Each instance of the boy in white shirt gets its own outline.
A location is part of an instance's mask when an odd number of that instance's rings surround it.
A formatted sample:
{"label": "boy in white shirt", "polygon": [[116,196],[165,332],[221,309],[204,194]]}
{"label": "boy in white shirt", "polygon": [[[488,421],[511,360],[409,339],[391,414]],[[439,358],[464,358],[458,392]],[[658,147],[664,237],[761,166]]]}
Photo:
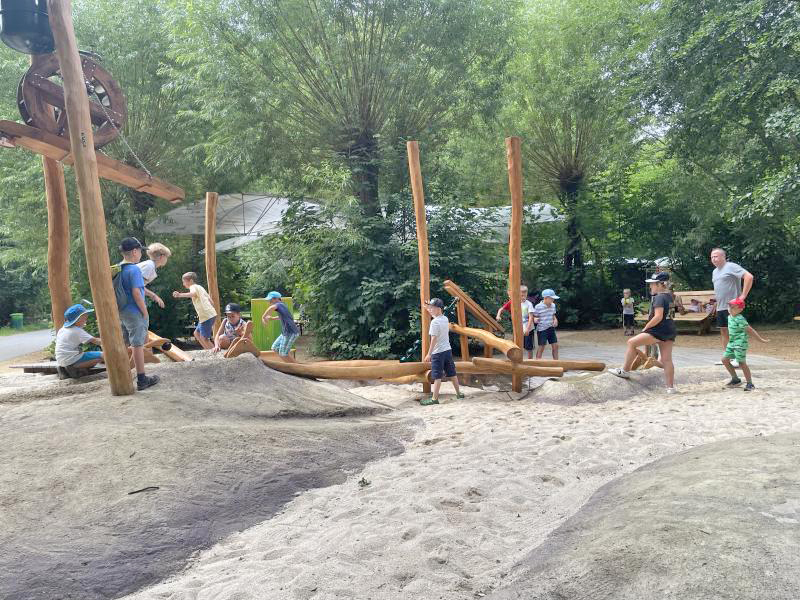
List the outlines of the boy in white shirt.
{"label": "boy in white shirt", "polygon": [[137,264],[141,272],[145,285],[144,291],[145,295],[155,301],[158,306],[163,309],[165,305],[162,299],[154,292],[150,290],[147,286],[157,278],[157,269],[165,266],[171,256],[171,252],[169,248],[162,244],[157,242],[149,245],[146,249],[148,259]]}
{"label": "boy in white shirt", "polygon": [[98,351],[82,352],[81,344],[90,343],[101,346],[101,338],[94,337],[83,329],[88,320],[88,315],[95,311],[86,309],[82,304],[75,304],[67,309],[64,314],[64,325],[58,332],[56,338],[55,355],[59,367],[74,369],[88,369],[103,361],[102,353]]}
{"label": "boy in white shirt", "polygon": [[191,298],[194,307],[198,316],[198,323],[194,332],[194,337],[204,349],[209,350],[214,349],[213,336],[213,327],[217,317],[217,313],[214,307],[209,294],[201,285],[197,284],[198,275],[193,272],[188,272],[183,274],[182,279],[183,286],[190,291],[186,292],[173,291],[173,298]]}
{"label": "boy in white shirt", "polygon": [[[524,341],[524,348],[528,353],[528,358],[532,360],[535,347],[535,337],[534,306],[529,297],[529,288],[525,285],[521,285],[520,290],[522,318]],[[510,299],[499,309],[496,316],[496,320],[500,322],[504,311],[510,311]]]}
{"label": "boy in white shirt", "polygon": [[431,362],[431,373],[434,380],[432,391],[432,396],[421,400],[420,404],[424,406],[438,404],[439,390],[444,377],[451,381],[455,389],[457,398],[465,397],[460,391],[449,338],[449,321],[443,313],[444,303],[440,298],[433,298],[425,306],[432,318],[429,331],[431,337],[429,350],[422,362]]}

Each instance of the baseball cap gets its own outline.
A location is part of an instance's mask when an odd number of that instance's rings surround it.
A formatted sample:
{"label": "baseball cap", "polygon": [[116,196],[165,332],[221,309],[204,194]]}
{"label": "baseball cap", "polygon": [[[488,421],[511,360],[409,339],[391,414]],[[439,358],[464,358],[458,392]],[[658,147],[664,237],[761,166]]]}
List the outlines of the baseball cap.
{"label": "baseball cap", "polygon": [[280,292],[276,291],[272,291],[267,294],[266,298],[267,300],[278,299],[282,298],[282,296]]}
{"label": "baseball cap", "polygon": [[647,283],[663,283],[669,281],[670,277],[668,273],[664,272],[658,272],[660,273],[655,273],[649,278],[644,281]]}
{"label": "baseball cap", "polygon": [[241,306],[237,303],[228,303],[225,308],[225,313],[229,313],[233,312],[240,313],[241,311]]}
{"label": "baseball cap", "polygon": [[120,251],[124,252],[128,252],[138,248],[141,250],[142,246],[138,239],[134,237],[129,237],[122,240],[119,247]]}
{"label": "baseball cap", "polygon": [[426,305],[438,307],[438,308],[443,309],[444,307],[444,303],[441,299],[437,298],[433,298],[426,302]]}
{"label": "baseball cap", "polygon": [[560,297],[556,295],[553,289],[544,289],[541,293],[541,298],[545,298],[549,297],[555,299],[559,299]]}
{"label": "baseball cap", "polygon": [[738,298],[736,298],[728,302],[729,306],[735,306],[743,309],[745,306],[745,302]]}
{"label": "baseball cap", "polygon": [[64,317],[65,321],[64,326],[69,327],[75,324],[75,322],[84,314],[91,313],[95,310],[87,309],[81,304],[76,304],[69,307],[64,313]]}

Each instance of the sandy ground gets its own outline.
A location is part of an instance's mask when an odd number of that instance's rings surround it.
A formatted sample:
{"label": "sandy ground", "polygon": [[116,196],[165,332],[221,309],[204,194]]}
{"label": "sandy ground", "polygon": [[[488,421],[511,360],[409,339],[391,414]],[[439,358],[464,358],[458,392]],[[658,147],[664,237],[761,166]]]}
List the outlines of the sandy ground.
{"label": "sandy ground", "polygon": [[373,462],[341,484],[307,491],[290,502],[272,519],[232,536],[196,557],[184,572],[164,583],[127,597],[131,600],[372,599],[476,599],[503,587],[512,568],[570,517],[603,485],[657,459],[694,447],[723,440],[800,431],[800,407],[796,395],[800,369],[758,371],[759,390],[751,393],[721,387],[722,375],[717,369],[682,369],[678,375],[679,395],[664,395],[659,371],[639,373],[628,383],[605,373],[585,381],[549,382],[519,401],[500,393],[474,393],[463,402],[452,399],[440,406],[423,408],[412,402],[416,395],[414,388],[388,385],[350,389],[353,393],[397,407],[396,413],[424,417],[424,426],[402,454]]}

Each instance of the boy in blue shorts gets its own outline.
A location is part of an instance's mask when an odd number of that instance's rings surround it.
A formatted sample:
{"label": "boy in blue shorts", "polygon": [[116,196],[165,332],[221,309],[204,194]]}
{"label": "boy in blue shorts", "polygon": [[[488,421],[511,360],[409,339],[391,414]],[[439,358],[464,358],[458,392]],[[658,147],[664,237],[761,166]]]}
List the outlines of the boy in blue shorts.
{"label": "boy in blue shorts", "polygon": [[[262,322],[266,325],[268,320],[281,320],[281,334],[272,345],[271,349],[277,353],[283,361],[292,363],[296,362],[290,353],[291,347],[299,336],[299,331],[292,315],[285,303],[282,302],[282,297],[280,293],[276,291],[271,291],[265,298],[271,303],[262,316]],[[278,314],[274,316],[269,314],[274,311]]]}
{"label": "boy in blue shorts", "polygon": [[432,318],[429,331],[431,337],[428,354],[423,358],[423,362],[431,362],[431,375],[434,380],[432,391],[432,396],[421,400],[420,404],[424,406],[438,404],[439,391],[442,381],[445,377],[452,382],[455,389],[457,398],[465,397],[460,391],[449,338],[449,321],[443,313],[444,303],[440,298],[432,298],[425,306]]}
{"label": "boy in blue shorts", "polygon": [[64,368],[72,375],[72,369],[88,369],[103,361],[102,353],[98,351],[82,352],[81,344],[90,343],[100,346],[102,341],[88,333],[84,328],[88,320],[88,315],[95,311],[86,309],[82,304],[75,304],[67,309],[64,314],[64,325],[58,332],[56,338],[55,354],[58,366]]}
{"label": "boy in blue shorts", "polygon": [[209,350],[214,348],[213,338],[214,338],[213,328],[217,317],[217,313],[209,294],[202,286],[197,283],[198,275],[194,272],[187,272],[182,275],[182,282],[185,288],[190,291],[184,292],[173,291],[173,298],[190,298],[192,302],[198,317],[198,321],[193,335],[203,349]]}
{"label": "boy in blue shorts", "polygon": [[543,355],[546,344],[550,344],[553,360],[558,360],[558,342],[555,329],[558,325],[558,320],[556,316],[556,306],[553,300],[560,299],[552,289],[544,289],[541,294],[543,300],[534,307],[534,319],[537,326],[538,346],[536,356],[537,359],[541,359]]}

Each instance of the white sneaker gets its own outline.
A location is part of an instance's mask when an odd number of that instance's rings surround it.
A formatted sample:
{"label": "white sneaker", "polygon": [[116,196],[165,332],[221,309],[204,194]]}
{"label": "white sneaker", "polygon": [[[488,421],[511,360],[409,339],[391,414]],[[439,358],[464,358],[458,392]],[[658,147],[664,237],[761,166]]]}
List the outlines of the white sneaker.
{"label": "white sneaker", "polygon": [[677,392],[676,388],[674,387],[670,387],[666,388],[666,393],[669,394],[676,394]]}
{"label": "white sneaker", "polygon": [[630,372],[619,368],[612,368],[607,371],[616,376],[621,378],[628,379],[630,378]]}

